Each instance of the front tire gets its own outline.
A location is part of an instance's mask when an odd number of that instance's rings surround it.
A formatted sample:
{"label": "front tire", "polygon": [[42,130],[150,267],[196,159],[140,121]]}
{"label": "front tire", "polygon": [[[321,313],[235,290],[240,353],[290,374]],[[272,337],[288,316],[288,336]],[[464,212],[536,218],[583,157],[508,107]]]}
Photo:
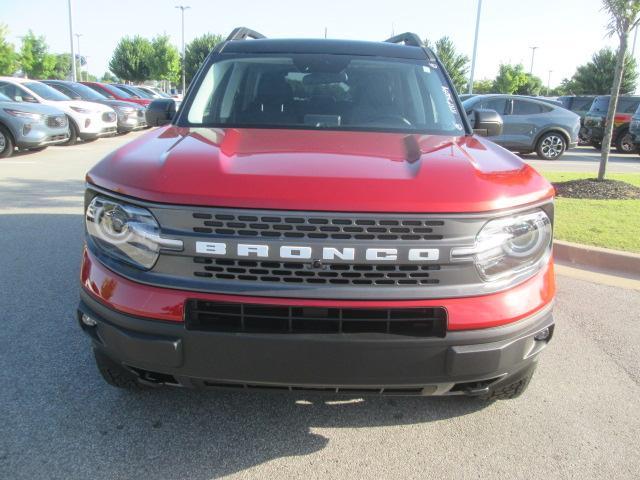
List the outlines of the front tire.
{"label": "front tire", "polygon": [[603,150],[602,149],[602,143],[600,142],[595,141],[591,141],[590,144],[593,148],[599,151]]}
{"label": "front tire", "polygon": [[94,349],[94,357],[96,365],[103,379],[110,385],[118,388],[132,390],[140,390],[144,388],[138,381],[138,377],[133,373],[126,369],[103,353],[98,350]]}
{"label": "front tire", "polygon": [[78,134],[79,136],[78,130],[75,124],[71,119],[72,118],[68,117],[69,130],[69,134],[70,134],[69,138],[66,142],[62,143],[62,145],[67,146],[71,146],[75,145],[78,141]]}
{"label": "front tire", "polygon": [[0,158],[5,158],[9,157],[13,154],[14,150],[14,145],[13,140],[10,133],[4,126],[0,126]]}
{"label": "front tire", "polygon": [[633,142],[633,138],[629,131],[625,130],[618,135],[615,142],[615,147],[617,152],[623,154],[628,154],[633,153],[637,150]]}
{"label": "front tire", "polygon": [[536,365],[535,365],[524,372],[505,384],[500,384],[489,391],[489,393],[480,397],[484,401],[491,402],[497,400],[505,400],[514,399],[522,395],[528,387],[534,374],[536,369]]}
{"label": "front tire", "polygon": [[536,152],[539,158],[546,160],[558,160],[564,153],[567,146],[565,138],[561,134],[554,132],[550,132],[543,135],[538,141],[536,148]]}

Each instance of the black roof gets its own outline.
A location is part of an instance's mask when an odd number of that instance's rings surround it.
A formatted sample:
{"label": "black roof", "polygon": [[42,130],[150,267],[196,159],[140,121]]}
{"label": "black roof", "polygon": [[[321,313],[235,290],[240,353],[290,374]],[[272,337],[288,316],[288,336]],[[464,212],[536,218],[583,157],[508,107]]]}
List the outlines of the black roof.
{"label": "black roof", "polygon": [[427,52],[422,47],[384,42],[327,39],[253,39],[251,40],[233,40],[226,42],[222,45],[221,52],[226,53],[317,53],[374,56],[421,60],[426,60]]}

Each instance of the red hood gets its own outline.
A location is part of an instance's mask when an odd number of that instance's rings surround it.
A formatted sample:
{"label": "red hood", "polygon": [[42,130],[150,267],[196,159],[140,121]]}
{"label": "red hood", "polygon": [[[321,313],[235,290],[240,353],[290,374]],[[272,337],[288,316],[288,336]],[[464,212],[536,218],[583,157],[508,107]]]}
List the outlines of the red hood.
{"label": "red hood", "polygon": [[87,175],[88,182],[125,195],[156,202],[208,206],[295,210],[366,212],[479,212],[520,206],[551,197],[554,192],[550,184],[516,156],[486,140],[477,138],[387,133],[252,129],[191,129],[168,126],[154,130],[113,152],[94,167]]}

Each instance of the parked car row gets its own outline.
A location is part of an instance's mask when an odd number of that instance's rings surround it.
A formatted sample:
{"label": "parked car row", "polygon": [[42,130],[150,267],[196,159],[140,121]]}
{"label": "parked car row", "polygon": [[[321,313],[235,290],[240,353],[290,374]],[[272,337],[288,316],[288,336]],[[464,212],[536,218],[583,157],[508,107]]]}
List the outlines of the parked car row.
{"label": "parked car row", "polygon": [[530,153],[534,152],[541,158],[547,160],[555,160],[561,157],[567,149],[577,146],[580,127],[580,116],[560,106],[545,100],[526,96],[499,94],[474,95],[461,102],[473,125],[478,111],[489,110],[497,112],[502,118],[503,126],[501,134],[487,137],[492,141],[510,150],[521,153]]}
{"label": "parked car row", "polygon": [[75,82],[56,80],[47,80],[41,81],[11,77],[0,77],[0,158],[12,155],[16,148],[23,150],[40,150],[55,144],[74,145],[78,140],[89,141],[147,127],[145,111],[152,98],[142,98],[142,92],[133,94],[128,93],[114,85],[95,82]]}

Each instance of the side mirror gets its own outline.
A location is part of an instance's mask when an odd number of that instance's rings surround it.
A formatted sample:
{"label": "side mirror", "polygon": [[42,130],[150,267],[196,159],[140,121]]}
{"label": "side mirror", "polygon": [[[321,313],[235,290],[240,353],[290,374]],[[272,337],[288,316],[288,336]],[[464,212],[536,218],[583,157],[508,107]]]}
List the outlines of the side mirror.
{"label": "side mirror", "polygon": [[34,97],[30,95],[26,95],[26,94],[22,96],[22,100],[23,102],[32,103],[39,103],[37,99]]}
{"label": "side mirror", "polygon": [[149,126],[161,126],[170,123],[176,112],[176,105],[175,100],[171,99],[161,98],[153,101],[149,104],[146,110],[146,121]]}
{"label": "side mirror", "polygon": [[484,137],[492,137],[501,135],[503,130],[503,119],[496,111],[485,109],[476,109],[471,112],[474,118],[472,122],[474,133]]}

